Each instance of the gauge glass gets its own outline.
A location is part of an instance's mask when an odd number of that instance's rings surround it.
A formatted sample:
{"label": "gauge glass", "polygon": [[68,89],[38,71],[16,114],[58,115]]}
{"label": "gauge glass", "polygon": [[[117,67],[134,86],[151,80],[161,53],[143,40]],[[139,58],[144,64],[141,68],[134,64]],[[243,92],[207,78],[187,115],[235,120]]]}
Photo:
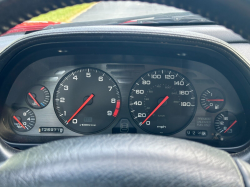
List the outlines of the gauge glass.
{"label": "gauge glass", "polygon": [[160,69],[149,72],[141,76],[135,83],[132,88],[130,92],[129,101],[129,107],[131,115],[135,123],[141,127],[144,130],[150,133],[159,134],[172,134],[177,132],[181,130],[187,126],[192,120],[196,110],[196,93],[194,88],[191,82],[184,76],[176,71],[164,69]]}
{"label": "gauge glass", "polygon": [[239,127],[238,121],[236,117],[233,113],[226,111],[225,112],[221,112],[221,113],[217,115],[214,121],[214,124],[215,130],[223,136],[232,136],[238,134],[240,130],[240,125]]}
{"label": "gauge glass", "polygon": [[13,127],[16,130],[22,132],[26,132],[30,130],[34,127],[36,122],[36,118],[34,113],[31,109],[27,108],[22,108],[18,110],[17,110],[12,117]]}
{"label": "gauge glass", "polygon": [[215,88],[210,88],[206,90],[201,94],[200,101],[202,108],[208,112],[215,113],[219,111],[224,108],[225,103],[225,99],[224,95],[219,89]]}
{"label": "gauge glass", "polygon": [[106,73],[100,70],[93,68],[86,68],[82,69],[74,70],[64,76],[59,82],[56,87],[54,94],[54,105],[55,111],[61,123],[71,130],[80,133],[88,134],[89,133],[94,133],[105,129],[111,124],[118,114],[120,107],[121,102],[120,97],[120,92],[118,87],[114,80]]}
{"label": "gauge glass", "polygon": [[37,85],[28,90],[26,98],[27,103],[33,108],[38,109],[40,109],[46,107],[49,103],[50,99],[50,95],[49,90],[45,87],[41,85]]}

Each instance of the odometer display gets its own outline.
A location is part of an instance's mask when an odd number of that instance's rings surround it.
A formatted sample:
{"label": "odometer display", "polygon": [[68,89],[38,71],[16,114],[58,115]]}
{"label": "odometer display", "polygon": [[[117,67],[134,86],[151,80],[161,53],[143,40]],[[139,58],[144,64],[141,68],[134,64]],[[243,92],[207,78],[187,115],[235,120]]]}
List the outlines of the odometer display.
{"label": "odometer display", "polygon": [[89,134],[90,133],[95,133],[102,130],[106,128],[111,124],[118,114],[120,107],[120,92],[118,87],[114,80],[106,73],[100,70],[93,68],[85,68],[81,69],[75,70],[65,75],[59,82],[55,90],[54,95],[54,105],[55,111],[60,121],[69,129],[79,133]]}
{"label": "odometer display", "polygon": [[150,133],[157,134],[172,134],[177,132],[181,130],[189,124],[195,114],[197,101],[195,89],[189,80],[181,74],[175,71],[171,70],[164,69],[160,69],[149,72],[140,77],[136,82],[132,88],[130,93],[129,100],[129,106],[131,115],[136,124],[140,126],[144,130]]}

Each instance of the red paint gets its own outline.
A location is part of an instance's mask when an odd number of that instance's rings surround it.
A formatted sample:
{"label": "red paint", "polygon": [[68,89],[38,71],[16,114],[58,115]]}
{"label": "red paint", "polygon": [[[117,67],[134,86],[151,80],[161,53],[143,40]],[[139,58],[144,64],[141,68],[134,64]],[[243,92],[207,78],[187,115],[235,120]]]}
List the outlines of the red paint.
{"label": "red paint", "polygon": [[117,117],[117,115],[119,111],[119,109],[115,109],[114,114],[113,112],[113,117]]}
{"label": "red paint", "polygon": [[67,122],[69,123],[82,109],[83,107],[87,105],[87,104],[94,96],[94,94],[91,94],[88,98],[80,107],[73,115]]}
{"label": "red paint", "polygon": [[6,35],[14,33],[23,32],[32,31],[41,30],[46,27],[50,25],[62,24],[61,23],[61,22],[44,21],[26,21],[22,23],[17,25],[5,33],[1,35],[0,36]]}
{"label": "red paint", "polygon": [[168,100],[169,98],[167,95],[158,105],[150,114],[142,123],[143,124],[157,111],[164,103],[164,102]]}
{"label": "red paint", "polygon": [[136,21],[138,20],[128,20],[130,21],[126,21],[122,23],[119,24],[121,24],[134,23],[138,22]]}
{"label": "red paint", "polygon": [[116,117],[119,111],[120,105],[120,100],[117,100],[116,104],[116,108],[113,114],[114,117]]}

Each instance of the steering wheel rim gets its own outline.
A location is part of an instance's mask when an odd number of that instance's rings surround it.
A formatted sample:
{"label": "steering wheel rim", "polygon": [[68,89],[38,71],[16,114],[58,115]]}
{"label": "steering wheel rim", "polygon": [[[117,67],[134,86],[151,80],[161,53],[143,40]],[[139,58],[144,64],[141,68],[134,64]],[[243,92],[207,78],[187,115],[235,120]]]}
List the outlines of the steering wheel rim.
{"label": "steering wheel rim", "polygon": [[20,187],[29,186],[125,186],[172,186],[176,187],[181,186],[216,186],[220,187],[225,186],[245,186],[240,172],[231,156],[226,152],[204,145],[198,143],[185,140],[167,137],[151,135],[129,134],[122,134],[118,135],[94,135],[57,141],[35,147],[17,154],[5,162],[0,168],[1,186],[16,186]]}
{"label": "steering wheel rim", "polygon": [[[240,161],[235,162],[228,153],[210,147],[185,140],[180,140],[172,138],[146,135],[121,135],[117,136],[111,135],[101,136],[92,136],[63,140],[39,146],[15,155],[2,164],[0,168],[0,176],[3,176],[1,182],[1,186],[42,186],[46,185],[61,186],[80,186],[83,181],[86,186],[90,185],[95,186],[124,186],[128,184],[132,186],[142,185],[149,186],[171,184],[167,186],[210,186],[217,182],[217,186],[245,186],[241,173],[243,171],[238,169]],[[250,15],[250,0],[203,0],[205,1],[195,0],[186,1],[178,0],[158,0],[153,3],[169,5],[184,9],[201,15],[226,26],[247,39],[250,39],[250,29],[247,25]],[[28,0],[0,0],[0,32],[4,32],[19,23],[45,12],[62,7],[79,3],[88,2],[81,0],[33,0],[32,2]],[[129,177],[130,172],[123,173],[118,161],[122,161],[124,166],[132,166],[126,169],[132,169],[136,166],[143,166],[137,171],[143,171],[140,176],[133,178],[132,182],[121,180]],[[103,161],[100,157],[95,160],[97,155],[109,155],[112,159],[105,160],[105,167],[97,167],[88,174],[89,170],[86,170],[86,160],[82,160],[83,157],[89,156],[87,160],[96,166]],[[73,171],[74,167],[78,168],[77,172],[69,173],[73,178],[67,178],[67,173],[60,164],[62,163],[68,166],[66,168]],[[175,170],[169,170],[169,163],[173,166],[183,167],[186,171],[182,173]],[[188,164],[187,168],[177,164],[183,163],[184,165],[195,158],[199,161],[196,163]],[[197,180],[192,180],[192,171],[196,171]],[[211,172],[203,173],[198,173],[204,168]],[[161,176],[162,180],[155,181],[153,177]],[[171,183],[171,179],[176,179],[180,181],[179,183]],[[250,171],[250,166],[243,162],[244,167]],[[170,175],[169,171],[173,172],[173,178],[165,177]],[[94,175],[97,170],[104,172],[98,175]],[[227,14],[233,9],[236,14]],[[66,176],[69,183],[65,180],[59,180]],[[89,177],[82,178],[81,174],[85,174]],[[102,181],[98,180],[98,176],[102,176]],[[126,151],[129,156],[124,158]],[[29,172],[33,175],[24,176]],[[206,167],[212,162],[212,167]],[[145,170],[152,174],[148,176]],[[73,163],[69,161],[73,156]],[[146,162],[151,162],[151,164],[145,165]],[[142,163],[140,165],[136,165],[136,162]],[[219,182],[218,176],[223,180]],[[215,7],[223,7],[223,10]],[[191,171],[188,167],[194,167]],[[70,148],[64,145],[71,145]],[[113,164],[114,167],[107,167]],[[25,6],[26,2],[30,6]],[[198,149],[201,153],[196,153]],[[139,178],[144,180],[134,180]],[[121,181],[116,180],[120,177]],[[75,182],[71,180],[76,178]],[[125,149],[121,147],[125,145]],[[176,161],[176,165],[172,164]],[[57,161],[58,158],[62,159]]]}

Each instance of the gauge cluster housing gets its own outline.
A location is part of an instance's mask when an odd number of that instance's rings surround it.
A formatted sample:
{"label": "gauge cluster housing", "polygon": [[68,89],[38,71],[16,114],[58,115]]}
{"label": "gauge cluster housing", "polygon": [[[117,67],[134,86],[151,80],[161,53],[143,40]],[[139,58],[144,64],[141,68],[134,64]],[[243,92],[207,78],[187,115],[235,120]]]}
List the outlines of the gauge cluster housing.
{"label": "gauge cluster housing", "polygon": [[[147,41],[141,39],[146,37],[151,34],[144,34],[131,32],[131,37],[127,38],[115,33],[112,37],[104,33],[101,35],[108,38],[100,40],[98,34],[94,35],[89,34],[83,35],[60,36],[56,37],[46,37],[37,45],[37,41],[30,39],[34,44],[28,47],[14,45],[19,48],[19,53],[10,59],[6,56],[8,62],[4,68],[4,73],[0,75],[2,80],[0,87],[5,88],[6,92],[1,94],[1,114],[0,134],[3,139],[14,147],[22,149],[34,145],[60,139],[78,136],[87,136],[87,134],[78,133],[71,130],[63,125],[55,114],[53,100],[55,99],[53,95],[57,84],[64,75],[79,68],[96,68],[106,73],[113,78],[119,88],[121,95],[121,100],[119,113],[113,122],[105,129],[97,133],[101,134],[120,133],[149,133],[141,128],[132,118],[129,108],[129,97],[132,87],[136,80],[146,73],[158,69],[168,69],[181,73],[191,81],[194,87],[197,95],[196,109],[195,114],[191,119],[190,123],[184,124],[185,127],[170,136],[197,141],[226,150],[230,152],[236,152],[247,147],[249,139],[249,126],[247,125],[249,121],[247,101],[249,101],[249,95],[250,91],[246,77],[238,70],[240,58],[235,57],[236,53],[225,52],[225,46],[220,45],[221,49],[215,45],[211,45],[211,41],[202,42],[195,37],[191,38],[183,38],[183,36],[175,36],[165,33],[165,36],[154,36]],[[227,111],[232,112],[238,120],[241,127],[239,133],[234,136],[220,136],[216,131],[214,125],[214,120],[218,114]],[[35,114],[36,118],[36,125],[29,132],[20,132],[13,129],[11,118],[16,110],[23,107],[30,107]],[[213,112],[208,112],[202,108],[200,101],[201,96],[205,90],[214,88],[220,90],[225,97],[225,102],[223,106],[219,111]],[[33,109],[27,101],[27,91],[32,87],[39,85],[46,87],[50,93],[51,97],[50,101],[47,106],[41,109]],[[117,39],[122,40],[117,43]],[[18,97],[15,96],[18,91]]]}

